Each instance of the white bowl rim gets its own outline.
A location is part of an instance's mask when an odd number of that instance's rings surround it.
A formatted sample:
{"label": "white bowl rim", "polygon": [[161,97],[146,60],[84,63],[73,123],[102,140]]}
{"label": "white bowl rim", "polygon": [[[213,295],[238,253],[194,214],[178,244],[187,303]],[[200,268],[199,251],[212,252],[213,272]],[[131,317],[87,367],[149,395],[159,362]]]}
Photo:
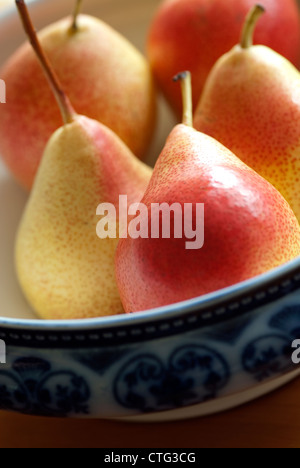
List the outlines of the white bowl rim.
{"label": "white bowl rim", "polygon": [[[249,293],[269,287],[274,283],[279,283],[285,278],[291,278],[294,276],[300,276],[300,255],[293,260],[268,272],[232,286],[209,294],[185,301],[154,309],[128,314],[123,314],[115,316],[91,318],[92,319],[56,320],[24,319],[0,317],[0,327],[8,327],[34,330],[35,329],[47,331],[52,330],[60,331],[67,330],[79,330],[117,328],[130,325],[139,325],[164,320],[176,319],[192,312],[216,307],[217,304],[221,304],[230,300],[234,301],[237,297],[249,295]],[[219,321],[222,322],[222,316]]]}
{"label": "white bowl rim", "polygon": [[[34,330],[54,330],[58,331],[69,330],[87,330],[92,328],[103,329],[120,327],[128,325],[139,325],[160,320],[166,320],[175,319],[192,312],[215,307],[216,304],[232,300],[239,296],[248,295],[251,291],[260,290],[272,283],[278,283],[282,277],[291,277],[296,272],[300,272],[300,256],[295,259],[283,265],[263,274],[232,286],[200,297],[158,308],[131,314],[123,314],[115,316],[91,318],[92,319],[58,320],[24,319],[5,317],[0,317],[0,327],[6,327],[27,329]],[[0,15],[0,23],[6,20],[8,17],[15,16],[17,12],[14,3],[6,7]],[[27,4],[31,4],[32,7],[50,0],[27,0]]]}

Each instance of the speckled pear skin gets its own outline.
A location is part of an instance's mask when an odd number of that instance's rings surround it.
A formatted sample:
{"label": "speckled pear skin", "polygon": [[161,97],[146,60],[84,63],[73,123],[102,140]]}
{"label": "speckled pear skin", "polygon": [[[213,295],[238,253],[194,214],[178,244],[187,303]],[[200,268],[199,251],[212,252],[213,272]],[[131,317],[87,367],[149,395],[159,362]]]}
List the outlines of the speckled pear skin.
{"label": "speckled pear skin", "polygon": [[290,62],[267,47],[261,46],[255,46],[245,49],[237,46],[219,60],[212,71],[207,82],[203,95],[195,114],[195,128],[217,139],[237,155],[242,160],[275,186],[287,200],[300,221],[300,76],[298,71]]}
{"label": "speckled pear skin", "polygon": [[74,122],[59,129],[52,137],[48,144],[18,233],[16,247],[16,264],[19,281],[27,299],[39,316],[45,319],[76,319],[119,314],[124,313],[117,288],[114,271],[114,257],[118,239],[99,239],[96,234],[96,227],[100,218],[96,214],[97,206],[102,202],[113,203],[118,210],[119,194],[127,194],[129,203],[139,202],[145,192],[152,173],[151,169],[135,158],[119,138],[107,128],[97,122],[82,116],[77,116]]}
{"label": "speckled pear skin", "polygon": [[264,17],[257,25],[254,39],[256,44],[263,44],[275,50],[284,56],[296,66],[300,66],[300,21],[298,5],[295,0],[163,0],[152,22],[148,37],[148,55],[157,83],[176,112],[180,117],[182,110],[182,99],[179,87],[170,85],[171,78],[181,70],[188,70],[192,73],[193,81],[193,96],[194,108],[198,103],[209,73],[216,62],[220,57],[238,43],[245,18],[252,7],[258,3],[264,6],[266,10]]}
{"label": "speckled pear skin", "polygon": [[205,240],[203,248],[199,250],[185,250],[186,239],[121,239],[118,246],[116,257],[117,280],[123,304],[126,312],[135,312],[172,304],[200,296],[238,283],[266,272],[300,255],[300,228],[297,220],[288,204],[276,189],[264,179],[238,159],[234,154],[212,138],[184,125],[179,125],[173,130],[157,163],[150,183],[142,201],[149,207],[151,203],[205,203]]}
{"label": "speckled pear skin", "polygon": [[[74,107],[78,113],[99,121],[113,130],[120,137],[136,156],[142,158],[147,150],[154,131],[156,116],[156,95],[149,66],[142,54],[123,37],[110,27],[98,19],[81,14],[78,19],[79,30],[75,33],[70,33],[71,18],[64,19],[46,28],[39,33],[40,42]],[[12,56],[2,69],[0,75],[7,83],[7,104],[0,107],[0,153],[17,180],[27,189],[31,188],[41,158],[47,143],[51,136],[62,124],[61,116],[54,97],[30,44],[26,43]]]}

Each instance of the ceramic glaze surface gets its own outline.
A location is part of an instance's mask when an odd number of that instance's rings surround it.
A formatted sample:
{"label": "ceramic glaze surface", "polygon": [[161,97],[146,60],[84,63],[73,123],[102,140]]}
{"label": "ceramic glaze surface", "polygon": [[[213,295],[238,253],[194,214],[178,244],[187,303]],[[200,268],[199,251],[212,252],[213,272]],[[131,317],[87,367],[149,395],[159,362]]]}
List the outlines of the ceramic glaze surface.
{"label": "ceramic glaze surface", "polygon": [[[249,401],[286,383],[300,373],[300,367],[292,363],[292,341],[300,338],[300,258],[268,274],[205,297],[157,310],[132,315],[82,321],[50,322],[37,320],[23,297],[16,280],[13,258],[15,234],[27,197],[0,164],[0,217],[2,221],[0,235],[0,339],[6,342],[6,364],[0,364],[0,408],[24,413],[58,417],[121,418],[130,420],[163,421],[213,413]],[[126,0],[126,9],[124,0],[92,0],[86,2],[86,12],[98,15],[122,32],[142,50],[146,28],[159,1]],[[6,46],[0,49],[0,63],[25,39],[16,13],[7,13],[0,21],[0,42]],[[33,2],[31,7],[34,20],[38,28],[72,11],[73,1],[59,2]],[[174,122],[165,104],[161,104],[161,122],[149,158],[154,160],[154,155],[158,155]]]}
{"label": "ceramic glaze surface", "polygon": [[[281,291],[282,298],[245,312],[241,303],[235,311],[235,317],[210,326],[197,323],[197,313],[168,322],[150,321],[143,326],[129,329],[104,331],[93,327],[83,333],[66,330],[58,334],[53,330],[46,334],[41,330],[36,332],[2,331],[0,336],[9,344],[7,350],[8,362],[0,367],[0,408],[51,416],[123,417],[167,411],[207,402],[246,390],[298,369],[291,361],[292,350],[291,342],[300,335],[300,292],[295,283],[289,280]],[[251,297],[242,299],[245,308]],[[149,339],[139,339],[148,331]],[[185,320],[190,323],[189,331]]]}

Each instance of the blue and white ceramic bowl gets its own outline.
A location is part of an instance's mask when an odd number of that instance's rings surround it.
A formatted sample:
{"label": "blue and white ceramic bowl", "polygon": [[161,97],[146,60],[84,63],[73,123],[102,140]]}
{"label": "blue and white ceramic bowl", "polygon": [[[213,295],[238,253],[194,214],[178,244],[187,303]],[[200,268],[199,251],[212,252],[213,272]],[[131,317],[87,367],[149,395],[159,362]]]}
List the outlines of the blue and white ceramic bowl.
{"label": "blue and white ceramic bowl", "polygon": [[[239,405],[278,388],[300,374],[300,367],[292,363],[292,342],[300,336],[300,258],[270,273],[211,295],[166,308],[133,315],[81,321],[47,322],[37,320],[23,298],[15,277],[13,262],[14,237],[27,197],[16,185],[4,168],[0,165],[0,338],[6,345],[6,363],[1,363],[4,359],[4,348],[0,346],[0,409],[12,410],[28,414],[62,417],[79,417],[116,418],[134,421],[163,421],[209,414]],[[103,18],[141,47],[147,26],[159,0],[133,0],[93,1],[86,0],[86,10]],[[12,9],[0,17],[0,63],[25,39],[17,16]],[[73,0],[62,2],[46,0],[31,3],[35,24],[39,27],[71,11]],[[152,153],[157,153],[173,123],[163,107],[164,123],[160,128]]]}

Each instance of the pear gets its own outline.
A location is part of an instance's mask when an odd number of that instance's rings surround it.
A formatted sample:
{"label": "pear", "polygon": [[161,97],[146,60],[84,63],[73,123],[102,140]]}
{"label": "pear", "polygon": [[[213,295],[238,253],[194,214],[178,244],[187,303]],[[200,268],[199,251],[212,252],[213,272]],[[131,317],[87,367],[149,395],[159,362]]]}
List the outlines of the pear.
{"label": "pear", "polygon": [[61,110],[65,126],[58,129],[48,142],[17,236],[16,247],[16,266],[20,284],[30,304],[40,317],[47,319],[76,319],[119,314],[124,312],[119,296],[114,273],[114,259],[118,238],[99,239],[96,234],[97,221],[96,210],[100,203],[111,203],[117,208],[120,194],[128,195],[129,203],[139,202],[151,177],[152,170],[137,159],[119,138],[107,127],[92,119],[76,114],[72,107],[42,49],[35,33],[24,0],[17,0],[17,4],[26,31],[51,85]]}
{"label": "pear", "polygon": [[[99,121],[113,130],[125,143],[137,157],[143,158],[147,151],[154,132],[156,117],[156,96],[150,66],[140,52],[125,38],[108,25],[94,17],[86,15],[78,15],[78,9],[73,18],[69,17],[48,26],[39,33],[39,39],[74,107],[78,113]],[[8,98],[6,105],[0,107],[0,152],[6,164],[20,184],[27,189],[31,189],[38,166],[48,140],[55,130],[60,126],[61,118],[51,91],[46,83],[38,62],[29,44],[27,42],[17,50],[3,67],[0,73],[1,78],[6,81]]]}
{"label": "pear", "polygon": [[[155,167],[154,172],[141,204],[147,208],[139,221],[145,227],[151,227],[151,235],[120,239],[116,255],[116,275],[122,301],[126,312],[134,312],[168,305],[200,296],[230,286],[261,274],[293,259],[300,254],[300,228],[297,219],[286,201],[273,186],[242,162],[229,150],[212,138],[192,128],[192,103],[190,74],[180,74],[184,88],[184,123],[176,126],[170,135]],[[165,236],[163,224],[167,218],[166,206],[173,207],[174,228],[169,228],[169,235]],[[152,228],[158,203],[161,208],[160,236],[153,235]],[[193,230],[195,238],[195,246],[189,245]],[[196,214],[204,203],[204,216]],[[177,215],[192,206],[194,210],[187,210],[185,217]],[[180,225],[186,228],[179,237]]]}
{"label": "pear", "polygon": [[250,13],[245,24],[241,42],[217,62],[209,77],[195,114],[195,128],[215,138],[231,150],[242,160],[275,186],[287,200],[300,221],[300,194],[299,190],[300,168],[300,74],[292,64],[284,58],[265,46],[254,46],[252,42],[253,31],[257,20],[264,11],[262,7],[256,6]]}
{"label": "pear", "polygon": [[[170,80],[178,70],[190,70],[193,78],[193,97],[194,107],[198,104],[200,98],[209,73],[217,60],[237,43],[245,16],[257,0],[163,0],[151,24],[148,36],[148,55],[157,83],[180,118],[182,107],[181,95],[177,86],[170,86]],[[296,0],[260,0],[268,12],[263,21],[258,24],[255,34],[255,42],[268,46],[280,53],[297,66],[300,66],[300,24],[299,9]]]}

